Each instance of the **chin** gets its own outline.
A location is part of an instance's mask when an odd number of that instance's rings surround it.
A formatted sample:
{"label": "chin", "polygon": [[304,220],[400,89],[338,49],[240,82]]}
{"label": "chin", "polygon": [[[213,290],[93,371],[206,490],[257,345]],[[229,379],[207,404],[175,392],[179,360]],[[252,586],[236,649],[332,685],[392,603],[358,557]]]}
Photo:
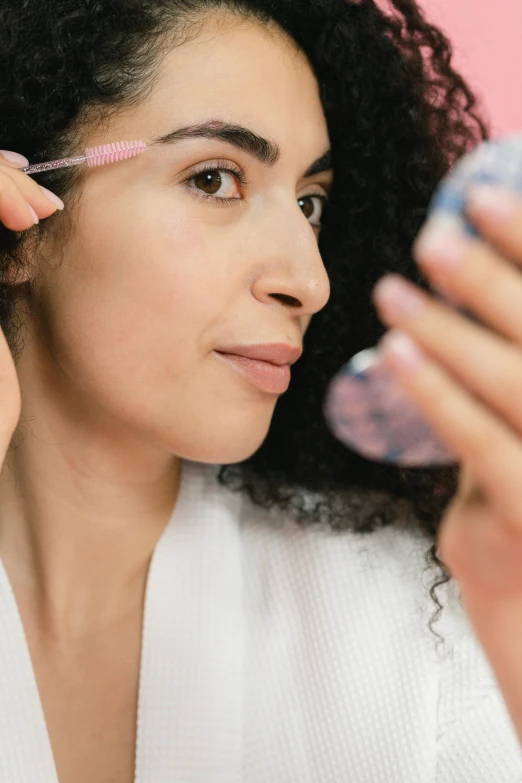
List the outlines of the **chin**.
{"label": "chin", "polygon": [[264,437],[254,441],[249,438],[248,443],[240,442],[229,442],[225,445],[216,443],[215,445],[207,443],[200,449],[193,447],[180,453],[178,449],[176,453],[182,458],[197,462],[222,465],[229,464],[237,464],[246,460],[254,454],[261,446],[264,440]]}
{"label": "chin", "polygon": [[177,416],[169,421],[156,422],[156,445],[181,459],[210,464],[238,464],[250,458],[261,446],[267,437],[273,416],[275,405],[265,406],[240,405],[236,404],[194,407],[191,411],[185,408],[186,415],[181,417]]}
{"label": "chin", "polygon": [[270,419],[237,423],[237,421],[229,420],[229,427],[223,421],[221,427],[210,426],[204,431],[192,431],[189,437],[183,437],[180,442],[179,434],[168,450],[181,458],[197,462],[213,464],[235,464],[243,462],[253,455],[261,446],[267,436],[270,424]]}

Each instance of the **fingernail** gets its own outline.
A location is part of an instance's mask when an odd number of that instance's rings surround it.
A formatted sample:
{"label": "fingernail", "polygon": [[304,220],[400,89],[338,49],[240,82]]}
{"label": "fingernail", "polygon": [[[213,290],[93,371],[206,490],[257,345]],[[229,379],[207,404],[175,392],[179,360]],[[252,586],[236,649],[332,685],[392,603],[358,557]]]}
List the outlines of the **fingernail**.
{"label": "fingernail", "polygon": [[27,158],[20,154],[12,151],[0,150],[0,154],[2,154],[5,159],[14,164],[21,167],[29,166],[29,162]]}
{"label": "fingernail", "polygon": [[377,304],[391,316],[404,317],[410,317],[418,314],[425,307],[425,299],[416,289],[400,277],[391,275],[380,280],[374,290],[374,297]]}
{"label": "fingernail", "polygon": [[65,205],[63,201],[55,194],[53,192],[42,186],[40,187],[44,194],[58,209],[63,210]]}
{"label": "fingernail", "polygon": [[383,358],[390,358],[395,366],[397,363],[401,368],[410,372],[418,370],[424,360],[424,354],[414,341],[405,333],[398,330],[394,330],[386,334],[382,339],[379,346],[382,350],[382,354]]}
{"label": "fingernail", "polygon": [[476,185],[470,192],[468,199],[468,205],[472,210],[490,217],[501,223],[505,223],[509,222],[515,218],[520,207],[515,195],[498,187],[490,185]]}
{"label": "fingernail", "polygon": [[441,228],[434,224],[425,230],[420,236],[415,246],[417,260],[420,266],[451,269],[461,265],[465,260],[469,251],[469,244],[463,236],[456,231]]}
{"label": "fingernail", "polygon": [[29,204],[27,204],[29,210],[33,218],[35,224],[37,224],[39,223],[39,219],[35,211],[31,205]]}

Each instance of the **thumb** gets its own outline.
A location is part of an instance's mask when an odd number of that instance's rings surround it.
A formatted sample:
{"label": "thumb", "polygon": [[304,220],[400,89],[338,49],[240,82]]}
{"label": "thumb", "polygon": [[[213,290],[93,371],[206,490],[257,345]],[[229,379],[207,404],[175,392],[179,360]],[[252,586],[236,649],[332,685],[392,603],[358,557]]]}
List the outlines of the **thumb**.
{"label": "thumb", "polygon": [[11,166],[15,168],[22,168],[29,165],[28,159],[24,156],[18,153],[11,151],[4,150],[0,150],[0,154],[2,157],[1,162]]}

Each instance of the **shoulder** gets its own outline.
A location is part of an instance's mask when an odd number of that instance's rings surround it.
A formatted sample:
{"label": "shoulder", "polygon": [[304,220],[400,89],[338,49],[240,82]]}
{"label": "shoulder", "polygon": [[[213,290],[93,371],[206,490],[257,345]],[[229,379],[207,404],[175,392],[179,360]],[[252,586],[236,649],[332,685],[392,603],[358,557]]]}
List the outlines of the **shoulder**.
{"label": "shoulder", "polygon": [[279,509],[262,510],[245,498],[242,508],[242,530],[249,557],[270,569],[275,579],[291,578],[293,589],[313,589],[324,595],[328,594],[341,607],[345,599],[352,606],[358,599],[364,606],[369,619],[374,612],[387,611],[395,605],[404,613],[414,605],[422,612],[429,600],[429,584],[427,554],[432,542],[421,532],[394,525],[367,533],[356,533],[350,529],[339,531],[320,524],[300,525]]}
{"label": "shoulder", "polygon": [[244,513],[251,515],[246,526],[251,576],[271,613],[278,604],[288,605],[287,627],[299,625],[319,670],[327,671],[337,684],[331,691],[332,705],[339,694],[350,693],[365,701],[367,710],[378,710],[385,716],[388,735],[392,723],[424,742],[433,741],[437,783],[490,783],[494,780],[515,783],[522,781],[522,752],[495,678],[462,604],[457,583],[452,579],[435,591],[442,608],[440,613],[430,591],[440,573],[430,565],[427,555],[432,543],[424,534],[400,525],[358,535],[350,531],[341,533],[317,528],[304,529],[282,518],[277,525],[266,514],[247,505]]}
{"label": "shoulder", "polygon": [[[291,595],[295,604],[303,596],[315,595],[314,606],[327,602],[331,612],[354,614],[358,609],[368,626],[379,621],[403,626],[410,625],[421,635],[430,621],[434,619],[434,630],[444,638],[444,645],[437,655],[442,662],[461,641],[473,642],[473,632],[458,596],[458,586],[453,580],[431,591],[442,575],[427,556],[434,542],[420,529],[400,520],[395,524],[365,533],[357,533],[352,530],[334,530],[323,524],[299,524],[278,507],[265,508],[253,503],[245,493],[233,491],[218,482],[219,465],[197,466],[198,481],[193,481],[194,494],[199,498],[205,497],[216,513],[234,519],[241,541],[248,578],[282,597]],[[438,612],[435,594],[442,605],[442,611]],[[437,637],[430,629],[429,636],[436,643]]]}
{"label": "shoulder", "polygon": [[[311,696],[311,717],[317,730],[336,712],[342,737],[352,737],[348,755],[352,766],[360,756],[361,770],[371,754],[387,753],[390,745],[403,751],[391,780],[406,780],[404,765],[409,753],[417,771],[412,779],[432,780],[437,783],[514,783],[522,780],[522,755],[496,682],[460,600],[458,586],[453,579],[435,591],[443,609],[438,615],[430,589],[440,576],[426,557],[433,542],[422,532],[400,524],[365,534],[333,531],[322,526],[302,527],[278,509],[263,510],[241,494],[239,504],[230,506],[231,493],[224,487],[217,491],[229,513],[237,514],[243,561],[245,602],[251,638],[255,640],[255,660],[270,662],[270,672],[277,670],[277,662],[284,657],[287,674],[286,689],[293,682],[300,702]],[[282,705],[275,698],[274,722]],[[368,734],[361,733],[361,719],[365,723]],[[368,738],[382,737],[382,745]],[[263,692],[269,699],[267,679]]]}
{"label": "shoulder", "polygon": [[248,565],[247,580],[250,592],[272,612],[286,611],[292,625],[307,626],[308,641],[319,651],[324,646],[325,651],[349,657],[351,674],[369,676],[372,665],[381,671],[376,679],[396,676],[397,660],[411,661],[414,669],[422,669],[427,678],[434,661],[436,638],[429,630],[429,622],[437,608],[429,593],[430,581],[436,580],[438,574],[430,570],[426,557],[431,545],[430,540],[420,532],[396,527],[383,528],[370,533],[356,533],[350,530],[336,531],[321,525],[301,526],[278,509],[264,510],[245,499],[241,511],[242,535],[245,561]]}

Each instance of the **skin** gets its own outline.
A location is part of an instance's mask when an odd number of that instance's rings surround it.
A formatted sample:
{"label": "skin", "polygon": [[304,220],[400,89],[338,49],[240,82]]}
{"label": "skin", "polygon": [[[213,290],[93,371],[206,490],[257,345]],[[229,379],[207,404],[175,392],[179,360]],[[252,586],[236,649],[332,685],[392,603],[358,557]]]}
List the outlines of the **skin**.
{"label": "skin", "polygon": [[[24,350],[15,368],[4,335],[0,331],[0,457],[4,457],[14,431],[14,445],[0,473],[0,556],[12,585],[26,634],[60,783],[134,780],[136,714],[145,586],[150,558],[177,501],[181,459],[221,464],[242,461],[256,451],[266,437],[278,396],[257,388],[212,352],[231,345],[280,342],[300,346],[311,319],[329,299],[329,282],[318,248],[322,204],[334,178],[331,169],[307,178],[304,173],[331,148],[317,83],[307,59],[280,31],[224,13],[207,19],[198,37],[162,57],[152,92],[130,111],[119,111],[102,130],[85,125],[78,149],[119,140],[143,139],[147,152],[124,163],[84,170],[81,190],[67,205],[74,229],[65,241],[51,234],[27,268],[32,300],[20,309],[28,328]],[[33,225],[30,206],[42,220],[57,211],[35,181],[5,159],[0,159],[0,218],[8,228],[23,230]],[[192,139],[173,144],[151,143],[174,129],[216,118],[247,127],[279,146],[279,159],[271,167],[224,141]],[[198,166],[221,167],[243,168],[248,185],[227,171],[194,180]]]}
{"label": "skin", "polygon": [[[316,79],[304,55],[278,31],[233,16],[210,19],[196,40],[170,51],[163,60],[152,94],[131,111],[119,113],[103,131],[91,130],[82,141],[82,148],[119,139],[151,139],[177,128],[214,117],[241,124],[278,143],[281,159],[271,168],[223,141],[192,139],[173,145],[153,145],[142,155],[124,163],[87,170],[78,203],[73,205],[74,232],[65,245],[49,241],[44,251],[51,263],[42,265],[29,314],[29,339],[17,367],[22,394],[22,434],[0,477],[0,552],[14,581],[24,585],[40,633],[71,640],[83,639],[114,623],[139,603],[150,556],[173,508],[178,491],[180,458],[216,463],[235,463],[253,454],[265,439],[278,396],[258,389],[218,359],[212,350],[229,344],[279,342],[301,345],[310,320],[329,300],[329,283],[317,246],[318,233],[297,200],[304,195],[325,195],[333,179],[331,171],[303,180],[303,174],[330,146]],[[199,164],[223,159],[244,169],[250,184],[244,187],[226,172],[217,195],[236,199],[230,206],[199,198],[183,184]],[[32,182],[29,200],[43,218],[51,210]],[[318,199],[312,202],[314,221],[322,209]],[[16,183],[30,178],[9,168]]]}
{"label": "skin", "polygon": [[[117,116],[103,134],[87,133],[86,146],[117,138],[149,138],[218,112],[277,141],[283,151],[279,163],[269,170],[221,142],[190,141],[175,148],[151,148],[145,155],[118,167],[90,171],[74,211],[75,231],[66,246],[45,248],[51,260],[64,259],[60,266],[43,267],[29,315],[30,339],[17,368],[23,399],[5,341],[0,340],[3,433],[12,434],[20,407],[28,420],[20,443],[0,477],[0,553],[10,575],[35,650],[56,645],[69,653],[72,673],[78,649],[98,653],[92,684],[107,670],[122,640],[136,650],[144,578],[151,553],[177,498],[180,457],[213,462],[235,462],[250,456],[265,437],[276,401],[218,364],[212,349],[229,342],[301,341],[311,318],[328,300],[328,281],[317,248],[317,234],[299,208],[297,197],[326,187],[330,175],[303,181],[302,172],[328,148],[328,136],[314,77],[304,58],[282,37],[236,19],[230,29],[208,25],[197,40],[167,56],[153,94],[130,114]],[[404,281],[400,296],[397,278],[383,281],[374,294],[383,321],[404,339],[402,351],[389,335],[382,354],[401,384],[463,464],[459,491],[444,518],[438,543],[441,555],[460,584],[467,610],[495,673],[518,734],[522,741],[522,531],[521,319],[522,201],[516,198],[513,216],[501,222],[470,204],[469,213],[486,240],[467,240],[459,264],[443,264],[443,254],[421,243],[416,246],[416,260],[435,286],[482,319],[480,327]],[[220,157],[244,166],[251,182],[240,204],[224,208],[198,201],[181,187],[182,174],[195,164]],[[31,180],[3,161],[0,208],[4,222],[17,229],[31,225],[25,199],[43,219],[55,209]],[[43,696],[64,681],[44,654],[37,656]],[[132,754],[116,760],[113,779],[131,779]],[[86,780],[99,779],[108,766],[98,744],[101,770],[83,768]],[[83,780],[63,762],[60,780]],[[100,702],[94,699],[92,725],[99,729]],[[457,250],[459,237],[450,237],[445,247]],[[96,645],[100,636],[113,644]]]}
{"label": "skin", "polygon": [[414,248],[417,262],[435,288],[462,305],[481,321],[478,325],[397,275],[381,280],[373,294],[383,322],[392,329],[381,344],[382,357],[403,388],[461,462],[459,489],[442,522],[438,538],[439,553],[460,586],[463,602],[483,648],[491,664],[519,738],[522,743],[522,419],[520,404],[522,393],[522,277],[522,199],[512,192],[496,186],[488,192],[496,208],[483,204],[477,187],[469,200],[467,212],[483,239],[470,238],[459,234],[444,235],[434,221],[426,226]]}

